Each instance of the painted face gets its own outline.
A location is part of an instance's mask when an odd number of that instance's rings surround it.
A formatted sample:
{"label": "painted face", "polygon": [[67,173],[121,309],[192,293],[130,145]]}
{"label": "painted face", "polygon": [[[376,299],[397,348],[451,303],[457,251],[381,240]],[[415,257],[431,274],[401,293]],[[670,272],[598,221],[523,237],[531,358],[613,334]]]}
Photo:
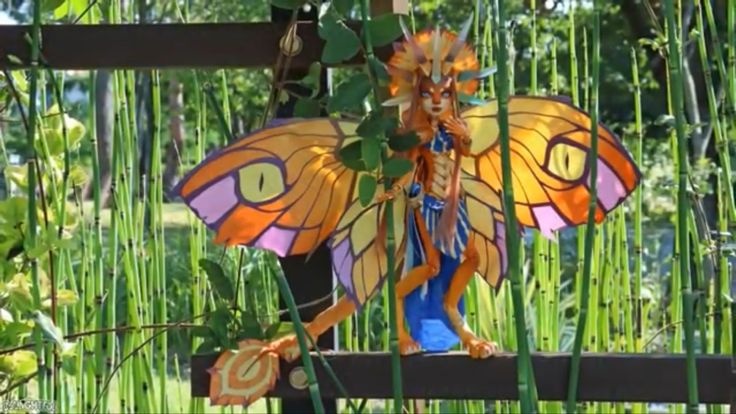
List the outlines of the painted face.
{"label": "painted face", "polygon": [[444,77],[437,85],[429,78],[426,77],[421,80],[419,88],[421,105],[423,110],[433,118],[438,118],[450,109],[452,96],[451,92],[452,82],[450,77]]}

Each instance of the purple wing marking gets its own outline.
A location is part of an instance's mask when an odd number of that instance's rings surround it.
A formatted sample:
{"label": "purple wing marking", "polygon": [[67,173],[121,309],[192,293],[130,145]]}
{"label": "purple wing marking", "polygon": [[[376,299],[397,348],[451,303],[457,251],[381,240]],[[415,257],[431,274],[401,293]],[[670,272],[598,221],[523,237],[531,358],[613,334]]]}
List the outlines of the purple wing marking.
{"label": "purple wing marking", "polygon": [[614,208],[627,196],[627,192],[625,186],[612,170],[608,166],[607,164],[600,160],[598,160],[598,175],[597,179],[598,189],[598,197],[606,211],[610,211]]}
{"label": "purple wing marking", "polygon": [[296,236],[297,232],[296,230],[283,229],[275,226],[272,226],[261,235],[254,244],[255,247],[272,250],[280,257],[285,257],[288,253]]}
{"label": "purple wing marking", "polygon": [[334,273],[337,275],[339,281],[345,289],[347,294],[354,300],[357,305],[358,302],[355,293],[355,289],[352,277],[352,272],[354,261],[351,251],[349,238],[346,238],[336,246],[333,245],[331,249],[332,263]]}
{"label": "purple wing marking", "polygon": [[533,207],[533,212],[536,218],[537,224],[538,222],[540,232],[546,237],[550,239],[554,239],[554,236],[552,232],[558,230],[567,226],[567,223],[553,207],[549,205],[539,206]]}
{"label": "purple wing marking", "polygon": [[203,191],[189,202],[190,206],[206,224],[211,225],[215,223],[234,207],[238,202],[235,185],[235,179],[231,176],[227,176]]}
{"label": "purple wing marking", "polygon": [[496,241],[500,254],[500,259],[502,263],[501,270],[501,276],[505,275],[507,268],[507,263],[508,263],[506,251],[505,231],[505,227],[504,223],[496,221]]}

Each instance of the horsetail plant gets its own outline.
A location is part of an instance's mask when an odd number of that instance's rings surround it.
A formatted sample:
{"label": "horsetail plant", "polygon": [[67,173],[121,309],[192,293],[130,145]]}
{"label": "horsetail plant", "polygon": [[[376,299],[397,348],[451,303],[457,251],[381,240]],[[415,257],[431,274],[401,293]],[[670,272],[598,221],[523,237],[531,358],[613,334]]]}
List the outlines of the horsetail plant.
{"label": "horsetail plant", "polygon": [[590,183],[589,188],[590,197],[585,237],[584,256],[580,296],[580,306],[571,363],[566,411],[570,413],[576,412],[576,406],[579,376],[581,351],[587,321],[589,286],[593,262],[593,245],[596,231],[595,220],[595,215],[597,204],[597,188],[598,174],[597,169],[598,147],[598,96],[600,65],[600,0],[594,0],[593,7],[593,42],[591,100],[591,146],[589,158]]}
{"label": "horsetail plant", "polygon": [[689,200],[687,187],[688,181],[688,151],[683,102],[683,87],[681,52],[683,46],[676,33],[675,12],[673,0],[665,0],[664,4],[667,26],[668,50],[668,70],[672,84],[672,104],[675,118],[677,141],[677,161],[678,181],[677,204],[677,239],[679,243],[679,274],[681,282],[681,293],[683,304],[683,316],[685,336],[686,357],[688,392],[688,411],[694,412],[698,410],[698,401],[697,374],[695,361],[693,317],[694,297],[691,289],[690,270],[690,257],[688,227]]}
{"label": "horsetail plant", "polygon": [[[403,394],[401,376],[401,356],[399,350],[397,311],[395,284],[396,280],[395,269],[395,250],[396,242],[394,232],[394,215],[393,200],[388,199],[386,203],[385,216],[387,232],[386,254],[387,272],[386,280],[389,323],[389,341],[391,356],[394,412],[403,412]],[[367,61],[371,62],[375,59],[370,31],[365,29],[363,38]],[[373,94],[373,109],[378,110],[380,100],[371,65],[367,64],[366,69],[373,84],[372,90]],[[370,15],[369,8],[370,0],[360,0],[360,12],[362,21],[365,27],[369,25]],[[382,146],[381,157],[384,162],[388,157],[388,148],[385,142]],[[388,179],[383,183],[387,192],[390,188],[392,183]]]}
{"label": "horsetail plant", "polygon": [[[27,165],[28,189],[28,224],[27,237],[28,249],[36,248],[37,228],[36,188],[37,184],[36,167],[37,160],[35,148],[38,110],[37,94],[38,90],[39,62],[41,42],[41,1],[37,0],[32,3],[33,11],[33,22],[31,30],[30,54],[31,62],[29,89],[29,106],[27,123],[28,159]],[[42,338],[42,333],[40,325],[36,324],[33,330],[34,346],[37,360],[38,372],[39,395],[40,399],[48,400],[46,364],[47,356],[44,349]],[[37,259],[31,259],[31,268],[33,308],[41,310],[41,283]]]}
{"label": "horsetail plant", "polygon": [[529,348],[524,307],[524,299],[519,256],[519,250],[521,246],[514,206],[514,198],[511,168],[509,126],[509,89],[510,81],[508,73],[508,31],[506,19],[506,0],[499,0],[496,11],[497,15],[499,39],[498,48],[498,112],[499,134],[503,188],[503,204],[506,218],[505,222],[506,246],[508,257],[508,274],[511,285],[518,352],[517,362],[518,386],[522,412],[528,413],[537,412],[537,402],[533,397],[536,393],[536,388]]}

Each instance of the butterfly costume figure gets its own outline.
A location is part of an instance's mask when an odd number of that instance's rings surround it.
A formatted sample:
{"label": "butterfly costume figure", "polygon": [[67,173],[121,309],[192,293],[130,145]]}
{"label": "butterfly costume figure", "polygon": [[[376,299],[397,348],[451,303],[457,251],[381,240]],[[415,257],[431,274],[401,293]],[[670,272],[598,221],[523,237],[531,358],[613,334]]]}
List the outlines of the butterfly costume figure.
{"label": "butterfly costume figure", "polygon": [[[470,19],[458,34],[436,28],[412,34],[404,27],[404,37],[385,66],[391,78],[386,106],[398,106],[401,114],[400,130],[417,132],[419,144],[404,152],[391,154],[411,160],[413,169],[364,207],[358,197],[358,181],[365,172],[350,168],[341,160],[341,150],[360,141],[357,122],[331,118],[282,120],[245,137],[208,157],[181,181],[176,190],[190,208],[216,234],[215,243],[270,249],[281,257],[311,253],[326,240],[331,251],[332,267],[346,294],[304,327],[314,339],[355,312],[378,292],[388,272],[385,237],[392,230],[395,239],[397,311],[400,353],[406,355],[426,351],[444,351],[461,344],[473,358],[488,358],[496,352],[496,344],[475,335],[464,321],[462,297],[471,278],[478,272],[492,287],[499,287],[507,268],[497,101],[461,108],[460,102],[472,102],[480,80],[491,71],[481,70],[475,52],[466,42]],[[591,141],[591,117],[562,99],[514,96],[509,99],[510,144],[515,213],[521,226],[536,229],[551,238],[554,231],[586,223],[590,198],[589,153]],[[296,338],[291,334],[266,344],[255,340],[242,340],[239,350],[223,352],[211,371],[210,396],[213,404],[248,404],[268,392],[278,376],[278,357],[291,361],[300,356]],[[630,195],[639,183],[640,172],[619,140],[604,126],[599,124],[598,187],[595,221],[599,222]],[[390,204],[395,218],[393,228],[387,230],[384,216]]]}

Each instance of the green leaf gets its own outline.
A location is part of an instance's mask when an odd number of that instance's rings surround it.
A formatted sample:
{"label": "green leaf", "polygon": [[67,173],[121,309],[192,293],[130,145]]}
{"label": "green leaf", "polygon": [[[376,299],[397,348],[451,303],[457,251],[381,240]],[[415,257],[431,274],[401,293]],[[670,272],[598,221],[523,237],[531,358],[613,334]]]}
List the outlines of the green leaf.
{"label": "green leaf", "polygon": [[[27,93],[29,88],[28,82],[23,71],[12,71],[11,76],[15,84],[17,91]],[[18,58],[12,55],[8,55],[8,59],[12,61],[11,57],[14,57],[18,63],[22,63]]]}
{"label": "green leaf", "polygon": [[17,56],[12,54],[5,55],[9,61],[14,64],[19,66],[23,64],[22,60],[18,57]]}
{"label": "green leaf", "polygon": [[398,158],[391,158],[384,164],[383,169],[383,175],[390,177],[400,177],[410,172],[413,168],[413,164],[410,160],[406,159]]}
{"label": "green leaf", "polygon": [[218,295],[220,297],[228,301],[232,300],[234,296],[233,287],[231,281],[226,277],[222,268],[218,263],[208,259],[200,259],[199,264],[201,268],[205,271],[214,290]]}
{"label": "green leaf", "polygon": [[211,338],[213,337],[213,333],[211,329],[209,327],[205,326],[196,326],[191,329],[191,335],[194,337],[207,338]]}
{"label": "green leaf", "polygon": [[365,165],[368,170],[373,170],[377,168],[379,164],[381,156],[381,148],[380,141],[375,138],[365,138],[361,140],[361,151],[362,159]]}
{"label": "green leaf", "polygon": [[41,11],[44,12],[51,12],[53,11],[62,5],[67,1],[65,0],[42,0],[41,3]]}
{"label": "green leaf", "polygon": [[347,16],[352,9],[354,4],[354,0],[332,0],[332,4],[336,11],[342,15],[347,17]]}
{"label": "green leaf", "polygon": [[377,16],[368,22],[368,27],[371,37],[371,41],[374,47],[379,47],[387,45],[396,40],[402,33],[401,27],[399,21],[399,15],[390,13]]}
{"label": "green leaf", "polygon": [[217,347],[217,343],[215,339],[213,338],[208,338],[199,345],[195,352],[197,354],[204,354],[213,352],[216,348]]}
{"label": "green leaf", "polygon": [[[25,222],[27,220],[28,210],[28,200],[24,197],[14,196],[16,197],[11,197],[5,200],[0,200],[0,223],[7,224],[8,229],[14,229],[21,223]],[[6,167],[6,177],[9,170],[12,167]],[[27,168],[23,168],[22,172],[27,172]]]}
{"label": "green leaf", "polygon": [[371,91],[371,85],[368,77],[365,73],[361,73],[355,75],[339,85],[334,95],[328,100],[327,111],[330,113],[338,112],[360,106]]}
{"label": "green leaf", "polygon": [[305,0],[271,0],[271,4],[276,7],[290,10],[294,10],[300,8],[305,2]]}
{"label": "green leaf", "polygon": [[218,345],[227,347],[228,341],[229,343],[228,327],[232,319],[232,315],[228,307],[221,302],[217,304],[217,308],[210,316],[206,325],[211,329],[213,336],[216,340]]}
{"label": "green leaf", "polygon": [[258,320],[256,315],[251,312],[242,312],[241,317],[241,335],[243,338],[264,339],[264,333],[262,328]]}
{"label": "green leaf", "polygon": [[387,69],[386,65],[374,56],[368,57],[368,62],[377,80],[381,83],[386,83],[390,80],[390,76]]}
{"label": "green leaf", "polygon": [[22,321],[24,322],[13,322],[2,325],[2,329],[0,329],[0,343],[6,346],[14,345],[18,343],[22,343],[23,340],[31,335],[32,331],[32,326],[28,322]]}
{"label": "green leaf", "polygon": [[[78,296],[74,291],[66,289],[60,289],[57,293],[57,306],[66,306],[75,304],[78,300]],[[42,306],[47,309],[50,309],[51,305],[51,299],[47,298],[42,302]]]}
{"label": "green leaf", "polygon": [[362,206],[366,207],[373,201],[377,187],[377,181],[374,175],[366,174],[362,175],[359,181],[359,199]]}
{"label": "green leaf", "polygon": [[22,165],[8,165],[5,169],[4,175],[22,189],[26,189],[28,184],[27,178],[28,168],[28,164],[26,163]]}
{"label": "green leaf", "polygon": [[389,138],[388,144],[391,149],[395,151],[406,151],[420,144],[420,140],[416,132],[412,131],[402,134],[398,134],[390,135]]}
{"label": "green leaf", "polygon": [[344,147],[339,150],[339,157],[342,163],[349,168],[358,171],[365,171],[366,169],[365,164],[361,158],[362,149],[362,145],[360,141],[356,141]]}
{"label": "green leaf", "polygon": [[309,68],[308,73],[305,77],[301,79],[300,84],[312,90],[310,98],[315,98],[320,90],[320,80],[322,72],[322,66],[320,62],[313,62]]}
{"label": "green leaf", "polygon": [[319,20],[318,32],[320,37],[326,41],[324,48],[322,52],[321,61],[328,64],[336,64],[350,59],[356,55],[360,50],[361,42],[357,34],[334,16],[334,14],[328,11]]}
{"label": "green leaf", "polygon": [[0,371],[9,374],[15,378],[21,378],[33,374],[37,369],[37,363],[35,351],[25,350],[20,350],[6,355],[0,356]]}
{"label": "green leaf", "polygon": [[88,182],[89,178],[87,173],[84,168],[76,164],[71,166],[70,171],[69,179],[70,183],[73,187],[83,187]]}
{"label": "green leaf", "polygon": [[297,99],[294,109],[294,117],[305,118],[312,118],[319,117],[321,113],[321,108],[319,102],[313,99],[303,98]]}
{"label": "green leaf", "polygon": [[43,134],[38,134],[35,145],[36,151],[40,153],[44,153],[44,146],[48,151],[49,155],[54,156],[64,153],[64,145],[61,130],[47,128],[43,128]]}
{"label": "green leaf", "polygon": [[70,150],[77,150],[86,132],[84,124],[73,118],[66,115],[64,115],[64,120],[67,131],[68,145]]}
{"label": "green leaf", "polygon": [[395,130],[398,126],[398,122],[397,118],[384,116],[381,112],[373,111],[365,117],[363,119],[355,131],[359,136],[367,138],[380,138],[388,132]]}
{"label": "green leaf", "polygon": [[73,343],[71,347],[65,352],[61,353],[62,361],[61,368],[68,374],[72,375],[76,375],[78,366],[77,361],[78,361],[77,354],[77,343]]}

